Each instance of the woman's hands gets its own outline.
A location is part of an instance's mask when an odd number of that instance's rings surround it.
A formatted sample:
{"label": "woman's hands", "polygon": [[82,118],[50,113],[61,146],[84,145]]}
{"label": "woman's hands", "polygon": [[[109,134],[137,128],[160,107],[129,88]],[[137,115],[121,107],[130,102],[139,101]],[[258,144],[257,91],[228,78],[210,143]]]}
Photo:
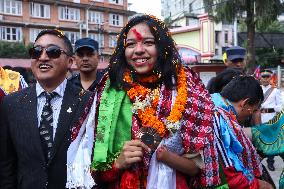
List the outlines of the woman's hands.
{"label": "woman's hands", "polygon": [[[141,141],[139,140],[132,140],[125,143],[121,152],[114,164],[117,169],[126,169],[128,168],[135,163],[140,162],[142,161],[144,152],[146,151],[151,152],[151,149]],[[166,146],[162,146],[157,149],[157,160],[162,162],[168,165],[173,168],[178,170],[189,175],[195,175],[201,170],[195,165],[194,161],[178,155],[172,152],[167,150]]]}
{"label": "woman's hands", "polygon": [[124,145],[121,152],[119,156],[115,162],[115,167],[118,169],[125,169],[129,167],[134,163],[136,163],[142,161],[144,151],[146,150],[146,151],[150,152],[151,150],[149,147],[139,140],[130,140],[132,141],[127,141]]}

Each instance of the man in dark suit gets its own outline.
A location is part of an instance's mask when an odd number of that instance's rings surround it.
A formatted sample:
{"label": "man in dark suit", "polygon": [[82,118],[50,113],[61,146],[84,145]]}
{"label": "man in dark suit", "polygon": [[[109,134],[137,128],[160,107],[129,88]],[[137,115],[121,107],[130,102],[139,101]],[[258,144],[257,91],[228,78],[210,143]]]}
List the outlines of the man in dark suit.
{"label": "man in dark suit", "polygon": [[59,30],[43,30],[37,37],[33,46],[29,51],[31,58],[31,69],[38,83],[33,87],[29,87],[4,98],[0,107],[0,189],[14,188],[23,189],[61,189],[65,188],[66,180],[66,166],[67,150],[70,144],[71,138],[71,128],[76,123],[83,112],[90,95],[90,93],[74,86],[66,80],[66,74],[68,69],[70,69],[73,61],[73,52],[71,43],[65,35]]}

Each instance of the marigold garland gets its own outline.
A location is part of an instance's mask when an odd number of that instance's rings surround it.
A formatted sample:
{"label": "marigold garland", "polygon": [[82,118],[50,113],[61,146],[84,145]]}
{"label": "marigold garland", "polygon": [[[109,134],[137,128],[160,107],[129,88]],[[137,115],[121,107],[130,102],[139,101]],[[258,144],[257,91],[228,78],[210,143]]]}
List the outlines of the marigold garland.
{"label": "marigold garland", "polygon": [[134,104],[137,104],[137,112],[138,116],[142,123],[143,127],[151,127],[157,130],[161,137],[165,136],[167,131],[173,132],[179,126],[179,122],[182,117],[185,107],[187,100],[186,77],[185,71],[182,67],[178,75],[177,88],[177,94],[176,99],[169,116],[163,121],[162,121],[156,116],[156,112],[159,100],[160,93],[159,89],[152,90],[145,87],[137,83],[134,83],[132,79],[129,71],[126,72],[124,76],[124,81],[132,86],[127,92],[130,99]]}

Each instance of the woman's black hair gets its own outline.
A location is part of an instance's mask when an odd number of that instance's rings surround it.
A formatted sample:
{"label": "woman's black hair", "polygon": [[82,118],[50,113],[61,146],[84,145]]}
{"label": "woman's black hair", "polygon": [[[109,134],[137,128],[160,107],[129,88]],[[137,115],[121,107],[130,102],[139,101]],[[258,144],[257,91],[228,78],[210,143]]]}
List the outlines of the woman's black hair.
{"label": "woman's black hair", "polygon": [[125,57],[125,43],[127,35],[131,28],[136,25],[141,23],[145,23],[149,28],[154,37],[157,50],[159,54],[153,71],[161,76],[159,81],[163,81],[167,88],[173,88],[176,86],[177,76],[177,69],[179,69],[181,65],[181,60],[177,50],[175,46],[175,43],[171,36],[169,30],[162,21],[155,17],[150,15],[143,14],[134,17],[130,20],[122,30],[118,37],[117,41],[117,45],[110,59],[109,74],[110,80],[112,86],[118,89],[122,87],[126,87],[127,83],[123,81],[124,73],[126,69],[133,70],[128,64]]}
{"label": "woman's black hair", "polygon": [[216,93],[220,93],[225,86],[234,78],[243,74],[239,69],[231,68],[227,68],[216,76],[210,85],[209,86],[209,83],[207,87],[210,94]]}
{"label": "woman's black hair", "polygon": [[223,88],[223,89],[220,94],[225,98],[226,98],[230,101],[235,102],[241,101],[240,100],[248,98],[248,104],[253,105],[260,103],[264,100],[264,97],[263,92],[258,80],[251,76],[238,76],[234,78]]}

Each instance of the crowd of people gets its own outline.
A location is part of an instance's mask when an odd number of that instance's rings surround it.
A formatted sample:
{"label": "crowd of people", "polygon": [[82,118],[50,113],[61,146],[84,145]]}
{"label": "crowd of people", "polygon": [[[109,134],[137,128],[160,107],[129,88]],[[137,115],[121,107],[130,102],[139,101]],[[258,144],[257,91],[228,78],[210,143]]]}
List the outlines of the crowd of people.
{"label": "crowd of people", "polygon": [[[277,89],[269,85],[270,71],[264,70],[261,75],[261,84],[256,78],[245,74],[245,49],[240,47],[228,48],[224,57],[227,68],[210,81],[207,90],[197,74],[183,65],[170,31],[162,21],[153,16],[144,14],[131,18],[119,34],[116,47],[110,59],[109,67],[102,71],[97,70],[99,59],[99,45],[94,39],[83,38],[76,41],[74,52],[71,43],[62,31],[56,29],[44,30],[39,33],[33,46],[29,51],[31,59],[31,69],[36,80],[36,85],[19,87],[21,75],[16,72],[17,80],[9,78],[0,81],[0,189],[26,189],[35,188],[40,189],[87,188],[104,189],[190,189],[194,188],[241,189],[270,189],[276,188],[269,174],[261,163],[261,158],[284,154],[282,119],[284,119],[281,101]],[[79,73],[69,75],[73,61],[76,62]],[[280,189],[284,188],[283,173],[280,179]]]}

